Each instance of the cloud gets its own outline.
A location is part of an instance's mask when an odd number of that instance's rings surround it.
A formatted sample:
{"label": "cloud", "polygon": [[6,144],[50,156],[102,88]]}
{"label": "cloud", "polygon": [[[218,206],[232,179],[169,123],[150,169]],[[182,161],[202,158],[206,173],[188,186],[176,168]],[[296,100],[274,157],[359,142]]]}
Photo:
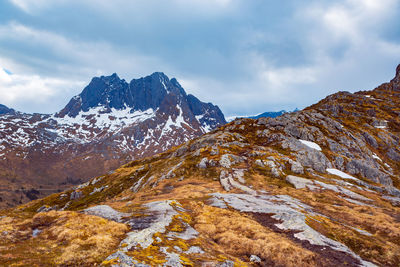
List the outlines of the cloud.
{"label": "cloud", "polygon": [[21,104],[34,100],[35,106],[45,104],[51,106],[51,101],[53,97],[56,97],[72,87],[78,87],[82,86],[82,82],[73,82],[66,80],[51,78],[45,78],[35,75],[31,76],[27,75],[9,74],[2,68],[0,68],[0,98],[4,104],[6,104],[11,107],[20,107]]}
{"label": "cloud", "polygon": [[[123,55],[116,52],[114,48],[106,42],[101,41],[93,42],[88,42],[71,39],[55,33],[43,30],[39,30],[16,22],[12,22],[5,25],[0,25],[0,40],[13,44],[19,44],[24,43],[25,48],[34,52],[27,60],[39,62],[44,59],[47,66],[40,67],[51,69],[51,72],[63,72],[66,68],[70,68],[75,65],[79,65],[81,71],[90,68],[89,72],[93,72],[93,65],[97,66],[96,71],[109,71],[106,66],[112,62],[116,62],[122,65],[129,64],[127,61],[135,62],[139,65],[143,61],[151,61],[150,57],[143,56],[132,53]],[[13,46],[8,49],[12,50]]]}
{"label": "cloud", "polygon": [[161,0],[110,1],[90,0],[83,1],[45,0],[34,1],[24,0],[9,0],[27,15],[20,11],[13,22],[0,20],[0,61],[3,67],[18,75],[32,78],[39,75],[40,80],[47,80],[46,87],[57,92],[48,98],[60,100],[51,107],[34,106],[35,97],[21,105],[26,111],[38,107],[40,112],[53,112],[59,109],[74,95],[80,92],[82,88],[66,85],[67,90],[60,93],[59,85],[48,80],[89,82],[94,75],[108,75],[114,72],[129,80],[160,70],[181,81],[187,92],[194,94],[203,100],[218,104],[226,114],[254,114],[270,110],[292,109],[309,105],[331,93],[341,90],[353,91],[371,89],[380,83],[390,79],[396,66],[400,60],[400,42],[398,26],[399,3],[395,0],[342,0],[330,1],[310,0],[300,3],[294,0],[283,1],[199,0],[188,1],[178,0],[165,1]]}

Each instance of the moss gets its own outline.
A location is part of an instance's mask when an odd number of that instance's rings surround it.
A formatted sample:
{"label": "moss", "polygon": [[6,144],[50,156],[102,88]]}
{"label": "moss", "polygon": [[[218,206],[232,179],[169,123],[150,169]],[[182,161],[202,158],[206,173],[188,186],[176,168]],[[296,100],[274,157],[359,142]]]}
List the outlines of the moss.
{"label": "moss", "polygon": [[158,246],[150,245],[150,246],[144,249],[139,249],[131,251],[128,251],[126,254],[138,261],[141,262],[155,266],[161,265],[166,262],[165,257],[165,255],[159,251],[159,247]]}

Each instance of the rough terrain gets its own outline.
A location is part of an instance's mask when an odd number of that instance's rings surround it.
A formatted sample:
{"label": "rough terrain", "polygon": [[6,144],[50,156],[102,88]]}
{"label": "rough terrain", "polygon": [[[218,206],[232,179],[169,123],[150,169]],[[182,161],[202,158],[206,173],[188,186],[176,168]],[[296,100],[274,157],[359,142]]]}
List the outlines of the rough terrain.
{"label": "rough terrain", "polygon": [[166,152],[127,164],[109,174],[100,176],[74,188],[0,213],[0,263],[4,265],[69,265],[92,266],[96,264],[106,266],[399,266],[400,258],[400,65],[394,80],[373,90],[355,93],[339,92],[304,110],[275,118],[239,119]]}

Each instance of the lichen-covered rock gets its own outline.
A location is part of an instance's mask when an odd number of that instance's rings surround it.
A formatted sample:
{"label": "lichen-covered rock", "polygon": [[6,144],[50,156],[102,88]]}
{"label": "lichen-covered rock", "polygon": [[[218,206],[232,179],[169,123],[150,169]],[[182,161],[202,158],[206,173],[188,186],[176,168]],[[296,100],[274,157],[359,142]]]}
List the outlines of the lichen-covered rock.
{"label": "lichen-covered rock", "polygon": [[83,195],[84,194],[80,191],[73,191],[70,196],[70,200],[75,200],[80,199]]}
{"label": "lichen-covered rock", "polygon": [[97,205],[99,206],[94,206],[83,210],[83,213],[87,213],[86,214],[98,216],[106,219],[111,220],[118,222],[121,222],[123,217],[127,217],[131,214],[119,212],[107,205]]}
{"label": "lichen-covered rock", "polygon": [[290,161],[291,167],[291,171],[297,174],[302,174],[304,173],[304,169],[302,165],[299,162],[295,161]]}

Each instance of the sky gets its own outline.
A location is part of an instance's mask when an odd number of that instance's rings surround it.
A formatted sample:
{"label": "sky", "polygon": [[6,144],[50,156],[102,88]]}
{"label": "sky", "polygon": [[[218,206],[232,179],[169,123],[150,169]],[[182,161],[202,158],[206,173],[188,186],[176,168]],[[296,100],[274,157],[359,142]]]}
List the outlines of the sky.
{"label": "sky", "polygon": [[175,76],[188,93],[192,93],[201,100],[218,105],[226,116],[258,114],[266,111],[291,110],[308,106],[337,91],[350,91],[369,90],[393,78],[396,66],[400,63],[400,1],[394,0],[216,0],[0,0],[0,103],[24,112],[53,113],[63,108],[71,97],[80,93],[94,76],[117,74],[128,81],[160,71],[171,78]]}

